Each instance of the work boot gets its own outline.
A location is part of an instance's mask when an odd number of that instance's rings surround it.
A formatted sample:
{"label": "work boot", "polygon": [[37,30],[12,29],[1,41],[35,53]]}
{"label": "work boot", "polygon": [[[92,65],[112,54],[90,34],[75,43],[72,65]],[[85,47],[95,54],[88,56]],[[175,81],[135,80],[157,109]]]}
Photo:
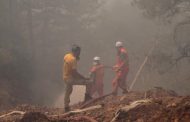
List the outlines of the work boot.
{"label": "work boot", "polygon": [[85,101],[84,99],[85,102],[91,100],[93,98],[88,94],[86,92],[85,97]]}
{"label": "work boot", "polygon": [[65,107],[64,110],[65,112],[69,112],[70,111],[70,107]]}

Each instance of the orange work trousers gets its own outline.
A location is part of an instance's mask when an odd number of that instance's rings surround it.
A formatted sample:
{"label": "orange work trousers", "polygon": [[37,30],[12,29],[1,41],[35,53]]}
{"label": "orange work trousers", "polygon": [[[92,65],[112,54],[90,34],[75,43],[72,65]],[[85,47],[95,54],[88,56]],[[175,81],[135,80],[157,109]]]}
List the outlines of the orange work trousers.
{"label": "orange work trousers", "polygon": [[112,82],[113,91],[111,92],[115,95],[119,94],[118,93],[118,88],[120,88],[124,91],[128,90],[127,89],[126,85],[127,75],[129,70],[127,67],[126,69],[118,72],[116,72],[116,74]]}

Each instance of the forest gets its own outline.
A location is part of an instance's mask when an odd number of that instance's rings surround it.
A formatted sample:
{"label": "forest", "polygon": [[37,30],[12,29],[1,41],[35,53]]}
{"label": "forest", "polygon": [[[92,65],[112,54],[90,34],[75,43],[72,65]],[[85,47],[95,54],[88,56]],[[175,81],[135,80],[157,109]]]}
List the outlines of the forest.
{"label": "forest", "polygon": [[[4,109],[21,104],[47,105],[52,106],[56,99],[63,91],[62,68],[64,54],[70,51],[71,44],[79,44],[82,48],[82,54],[79,65],[79,69],[83,74],[87,74],[92,63],[92,58],[97,55],[101,57],[104,64],[110,66],[114,64],[116,54],[114,45],[116,41],[123,40],[128,51],[130,62],[130,68],[129,77],[127,83],[130,84],[144,59],[147,55],[150,48],[155,47],[151,54],[148,56],[148,60],[143,69],[134,86],[134,90],[146,90],[151,87],[158,86],[174,90],[180,94],[187,95],[190,93],[190,35],[190,1],[188,0],[98,0],[1,0],[0,3],[0,104],[0,108]],[[107,71],[105,87],[107,93],[111,88],[110,84],[113,72]]]}

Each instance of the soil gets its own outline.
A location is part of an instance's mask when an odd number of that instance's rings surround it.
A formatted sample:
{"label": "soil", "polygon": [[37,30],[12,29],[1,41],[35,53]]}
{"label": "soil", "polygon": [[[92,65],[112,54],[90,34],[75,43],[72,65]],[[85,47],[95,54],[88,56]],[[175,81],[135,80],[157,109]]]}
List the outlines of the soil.
{"label": "soil", "polygon": [[190,96],[178,96],[174,91],[162,89],[162,88],[157,87],[152,89],[145,92],[139,92],[133,91],[121,96],[105,95],[107,96],[90,101],[86,103],[81,103],[71,106],[72,110],[78,109],[82,109],[98,105],[104,106],[101,108],[84,112],[75,114],[65,114],[63,108],[52,108],[36,106],[26,105],[21,105],[11,110],[1,112],[1,115],[17,110],[18,111],[22,111],[27,112],[23,115],[16,114],[0,118],[0,122],[14,122],[12,121],[19,122],[110,122],[115,117],[118,110],[127,106],[131,105],[132,102],[140,100],[147,99],[152,102],[142,103],[131,109],[127,111],[121,111],[115,119],[114,122],[173,122],[190,122]]}

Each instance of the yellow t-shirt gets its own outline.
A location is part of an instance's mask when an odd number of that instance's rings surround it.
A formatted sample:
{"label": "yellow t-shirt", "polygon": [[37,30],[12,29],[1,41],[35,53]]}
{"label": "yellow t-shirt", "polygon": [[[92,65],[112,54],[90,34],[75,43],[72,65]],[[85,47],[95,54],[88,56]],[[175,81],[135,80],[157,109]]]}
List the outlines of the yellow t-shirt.
{"label": "yellow t-shirt", "polygon": [[72,72],[72,70],[77,68],[77,63],[76,59],[73,55],[72,53],[69,53],[64,56],[63,71],[63,80],[68,80],[73,79]]}

